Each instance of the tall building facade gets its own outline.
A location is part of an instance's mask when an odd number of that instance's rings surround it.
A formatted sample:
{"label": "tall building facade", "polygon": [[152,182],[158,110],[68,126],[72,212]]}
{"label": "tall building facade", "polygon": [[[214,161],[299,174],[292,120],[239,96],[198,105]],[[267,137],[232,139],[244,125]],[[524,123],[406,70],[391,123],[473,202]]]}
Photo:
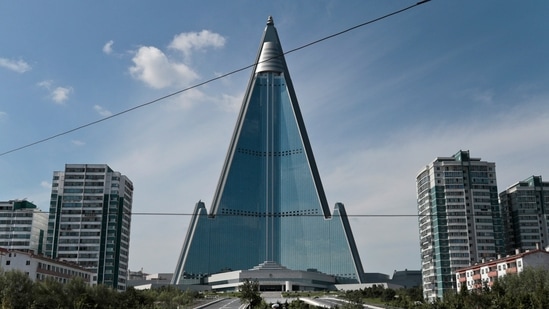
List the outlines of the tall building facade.
{"label": "tall building facade", "polygon": [[363,269],[343,204],[337,203],[332,214],[329,208],[290,76],[276,29],[270,17],[260,44],[255,66],[251,76],[209,214],[203,202],[197,202],[174,274],[173,284],[194,284],[203,282],[207,275],[226,271],[250,269],[266,261],[272,261],[293,270],[314,270],[335,276],[339,282],[363,282]]}
{"label": "tall building facade", "polygon": [[81,266],[94,271],[93,284],[104,284],[119,290],[125,290],[128,268],[131,215],[133,191],[133,184],[126,176],[104,164],[67,164],[64,171],[55,171],[53,176],[46,249],[46,255],[51,258],[74,262]]}
{"label": "tall building facade", "polygon": [[48,214],[43,212],[34,204],[26,200],[11,200],[9,201],[0,201],[0,247],[11,250],[17,250],[29,252],[36,254],[43,254],[45,249],[47,225],[48,223]]}
{"label": "tall building facade", "polygon": [[499,194],[502,211],[505,230],[506,248],[507,254],[512,254],[517,249],[521,251],[528,250],[534,250],[540,246],[544,248],[549,245],[549,182],[544,182],[541,176],[532,176],[513,185]]}
{"label": "tall building facade", "polygon": [[451,157],[438,157],[419,172],[416,181],[422,267],[423,296],[429,300],[443,297],[443,293],[456,287],[454,272],[458,269],[489,259],[494,259],[505,252],[501,212],[499,207],[495,163],[483,161],[479,158],[471,158],[468,151],[460,151]]}

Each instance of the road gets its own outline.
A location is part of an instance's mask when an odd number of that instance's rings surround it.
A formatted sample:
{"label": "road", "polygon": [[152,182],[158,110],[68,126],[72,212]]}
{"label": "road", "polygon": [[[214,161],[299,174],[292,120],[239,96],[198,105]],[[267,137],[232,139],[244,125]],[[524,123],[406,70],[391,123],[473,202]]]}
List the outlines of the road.
{"label": "road", "polygon": [[[245,306],[241,304],[240,299],[236,298],[226,298],[218,300],[213,300],[209,302],[196,307],[193,309],[244,309]],[[347,303],[343,300],[330,297],[308,298],[303,298],[299,298],[299,299],[309,304],[320,307],[325,308],[332,308],[341,307]],[[376,306],[368,305],[363,305],[363,309],[384,309]]]}
{"label": "road", "polygon": [[[320,297],[318,298],[300,298],[301,300],[305,302],[319,307],[327,308],[331,308],[342,307],[345,303],[346,305],[346,301],[340,299],[329,297]],[[363,308],[368,309],[383,309],[383,308],[371,305],[363,305]]]}
{"label": "road", "polygon": [[199,306],[194,308],[195,309],[243,309],[244,307],[245,306],[241,304],[241,302],[239,298],[223,298],[225,299],[216,300]]}

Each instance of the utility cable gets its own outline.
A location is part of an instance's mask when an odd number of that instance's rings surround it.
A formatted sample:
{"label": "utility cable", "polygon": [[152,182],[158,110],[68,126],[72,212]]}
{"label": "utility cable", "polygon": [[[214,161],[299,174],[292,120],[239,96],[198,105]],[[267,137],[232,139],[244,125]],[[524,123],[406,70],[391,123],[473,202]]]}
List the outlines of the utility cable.
{"label": "utility cable", "polygon": [[[167,212],[130,212],[129,214],[133,216],[197,216],[220,217],[277,217],[281,218],[290,217],[324,217],[323,214],[310,214],[305,213],[295,214],[287,214],[277,213],[264,215],[264,213],[244,214],[228,214],[224,213],[220,214],[202,214],[189,213]],[[348,214],[345,216],[354,218],[361,217],[370,217],[375,218],[386,217],[390,218],[397,217],[421,217],[436,216],[436,214]],[[0,211],[0,214],[6,214],[11,213],[13,219],[18,218],[24,218],[22,217],[18,217],[18,214],[39,213],[43,213],[47,214],[56,212],[46,211],[27,210],[27,211],[16,212],[9,210]],[[103,214],[103,212],[89,213],[76,208],[74,213],[62,213],[66,216],[74,215],[83,216],[98,216]],[[126,211],[121,214],[128,214]],[[331,217],[335,217],[332,212]]]}
{"label": "utility cable", "polygon": [[[204,85],[224,78],[256,66],[259,63],[254,63],[218,76],[193,85],[180,90],[147,102],[122,111],[106,117],[88,123],[60,133],[47,137],[25,145],[0,153],[0,157],[14,152],[19,151],[74,132],[122,115],[143,107],[150,105],[182,93]],[[283,53],[281,56],[297,51],[332,38],[346,33],[356,29],[384,19],[403,12],[430,1],[431,0],[423,0],[407,7],[357,25],[344,30],[306,44]],[[261,62],[272,60],[271,59],[267,59]]]}

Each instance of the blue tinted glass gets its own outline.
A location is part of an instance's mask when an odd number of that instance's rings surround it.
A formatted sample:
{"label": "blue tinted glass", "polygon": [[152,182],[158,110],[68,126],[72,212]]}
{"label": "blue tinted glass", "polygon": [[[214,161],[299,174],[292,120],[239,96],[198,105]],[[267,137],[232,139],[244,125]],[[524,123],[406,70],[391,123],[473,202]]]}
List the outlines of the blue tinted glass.
{"label": "blue tinted glass", "polygon": [[230,270],[249,269],[265,261],[274,261],[290,269],[301,270],[313,269],[337,276],[342,281],[358,282],[362,268],[360,263],[347,221],[343,219],[337,208],[332,218],[326,219],[322,210],[321,198],[317,189],[303,140],[295,110],[284,75],[276,73],[261,73],[256,75],[251,94],[237,132],[233,151],[229,156],[225,176],[219,197],[218,209],[209,218],[203,205],[195,210],[197,217],[192,221],[176,273],[181,278],[178,283],[198,282],[199,278],[206,275]]}

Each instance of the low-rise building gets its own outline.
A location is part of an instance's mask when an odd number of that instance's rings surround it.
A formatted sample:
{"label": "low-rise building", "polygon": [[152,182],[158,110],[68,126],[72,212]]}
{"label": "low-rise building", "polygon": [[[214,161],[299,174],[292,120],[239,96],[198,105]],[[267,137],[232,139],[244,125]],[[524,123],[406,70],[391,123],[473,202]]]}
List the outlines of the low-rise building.
{"label": "low-rise building", "polygon": [[395,270],[391,279],[390,282],[395,285],[399,285],[404,288],[421,287],[422,283],[422,274],[420,270],[410,270],[406,269],[402,271]]}
{"label": "low-rise building", "polygon": [[457,291],[460,291],[463,285],[467,286],[467,290],[477,290],[486,287],[491,287],[497,278],[510,274],[521,273],[527,267],[542,268],[549,268],[549,251],[537,249],[524,252],[518,252],[514,255],[501,258],[459,269],[455,273],[457,285]]}
{"label": "low-rise building", "polygon": [[162,273],[148,274],[143,272],[143,270],[138,271],[129,271],[129,277],[127,281],[127,287],[133,287],[138,290],[157,288],[171,285],[171,280],[173,276],[173,273]]}
{"label": "low-rise building", "polygon": [[282,292],[287,291],[303,291],[326,290],[335,290],[336,278],[333,276],[319,272],[315,269],[311,269],[307,271],[292,270],[271,261],[267,261],[251,269],[225,272],[211,275],[207,279],[208,285],[215,291],[238,291],[239,287],[247,280],[258,281],[260,291]]}
{"label": "low-rise building", "polygon": [[17,270],[26,273],[32,281],[42,281],[49,278],[64,284],[77,277],[82,278],[84,282],[90,285],[92,281],[93,272],[81,267],[76,264],[58,260],[54,260],[41,255],[36,255],[30,252],[11,250],[0,248],[0,270],[5,271]]}

